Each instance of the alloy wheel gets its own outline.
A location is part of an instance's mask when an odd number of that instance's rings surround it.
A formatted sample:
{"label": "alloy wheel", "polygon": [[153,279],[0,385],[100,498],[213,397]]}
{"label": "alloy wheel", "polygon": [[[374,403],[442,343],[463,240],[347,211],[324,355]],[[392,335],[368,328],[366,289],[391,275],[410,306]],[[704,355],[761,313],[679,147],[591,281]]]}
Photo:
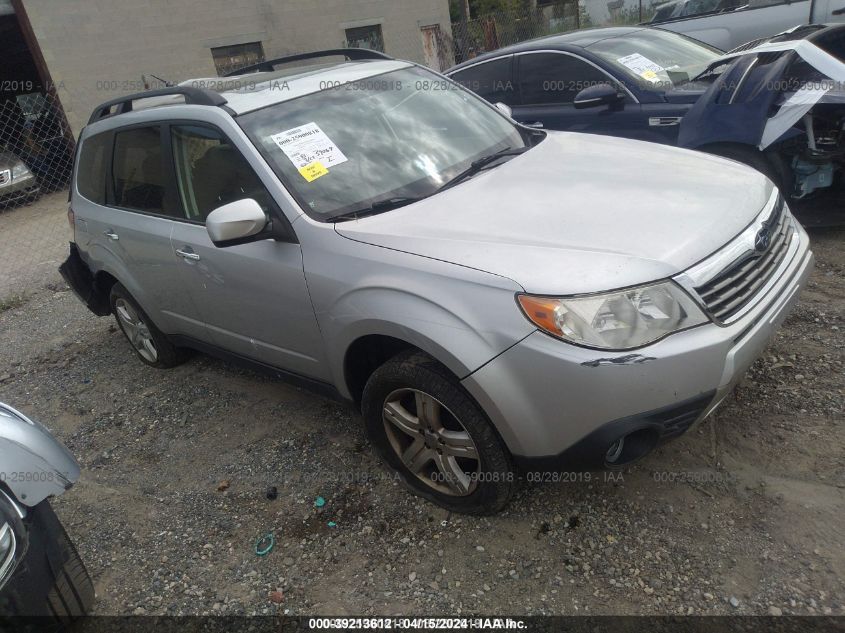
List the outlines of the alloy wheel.
{"label": "alloy wheel", "polygon": [[158,357],[158,353],[149,328],[130,303],[121,298],[115,302],[115,311],[125,334],[130,343],[141,356],[150,363],[155,363]]}
{"label": "alloy wheel", "polygon": [[481,465],[478,449],[466,429],[455,415],[444,405],[431,395],[415,389],[404,388],[393,391],[386,397],[383,407],[383,419],[385,431],[391,447],[411,473],[436,491],[453,496],[465,496],[471,494],[477,486]]}

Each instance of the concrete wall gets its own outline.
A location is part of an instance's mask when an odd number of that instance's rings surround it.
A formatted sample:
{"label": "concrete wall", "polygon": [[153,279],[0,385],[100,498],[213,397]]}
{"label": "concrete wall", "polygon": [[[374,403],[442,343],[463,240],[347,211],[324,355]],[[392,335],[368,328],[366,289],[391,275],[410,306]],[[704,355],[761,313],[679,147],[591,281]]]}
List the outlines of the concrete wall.
{"label": "concrete wall", "polygon": [[387,54],[424,63],[421,27],[439,23],[444,33],[450,34],[448,0],[22,0],[73,130],[77,134],[97,104],[120,95],[142,90],[141,76],[151,73],[172,81],[216,75],[210,48],[261,40],[267,59],[290,53],[340,47],[345,43],[345,28],[381,24]]}

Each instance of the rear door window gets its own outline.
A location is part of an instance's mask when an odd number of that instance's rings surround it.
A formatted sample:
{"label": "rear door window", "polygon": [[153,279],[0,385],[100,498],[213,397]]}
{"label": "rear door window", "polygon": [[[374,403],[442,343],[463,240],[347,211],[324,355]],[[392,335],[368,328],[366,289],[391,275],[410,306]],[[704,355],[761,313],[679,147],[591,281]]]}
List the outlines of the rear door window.
{"label": "rear door window", "polygon": [[82,196],[94,203],[104,205],[106,198],[106,189],[108,158],[111,145],[111,135],[107,133],[90,137],[83,142],[80,153],[76,170],[77,176],[77,189]]}
{"label": "rear door window", "polygon": [[164,155],[162,151],[161,126],[148,126],[119,131],[115,134],[113,168],[114,205],[122,208],[158,214],[165,214],[165,200],[167,167],[164,162]]}

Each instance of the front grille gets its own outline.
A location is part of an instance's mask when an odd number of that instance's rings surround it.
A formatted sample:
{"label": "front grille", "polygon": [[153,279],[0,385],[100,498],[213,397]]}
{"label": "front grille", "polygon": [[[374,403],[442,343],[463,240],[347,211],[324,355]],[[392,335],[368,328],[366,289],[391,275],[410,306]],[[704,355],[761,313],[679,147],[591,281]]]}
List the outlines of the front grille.
{"label": "front grille", "polygon": [[725,322],[744,308],[770,279],[784,259],[794,230],[784,204],[780,200],[771,218],[764,224],[769,228],[770,240],[766,250],[750,252],[723,270],[703,285],[695,288],[711,314],[720,321]]}
{"label": "front grille", "polygon": [[10,170],[0,170],[0,186],[7,185],[11,180],[11,174]]}

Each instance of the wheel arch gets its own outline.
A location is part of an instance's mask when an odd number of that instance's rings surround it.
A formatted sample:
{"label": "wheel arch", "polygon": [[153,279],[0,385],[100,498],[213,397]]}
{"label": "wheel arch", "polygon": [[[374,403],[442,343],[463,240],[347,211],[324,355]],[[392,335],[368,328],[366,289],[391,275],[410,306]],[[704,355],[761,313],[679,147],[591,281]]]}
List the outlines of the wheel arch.
{"label": "wheel arch", "polygon": [[348,391],[342,395],[350,397],[356,405],[360,405],[364,385],[375,370],[391,358],[404,351],[413,350],[424,352],[445,367],[459,380],[472,371],[451,352],[428,336],[404,327],[394,326],[388,323],[380,323],[377,328],[370,325],[370,332],[356,335],[345,348],[342,364],[343,378],[342,386]]}
{"label": "wheel arch", "polygon": [[[439,276],[435,277],[416,271],[408,277],[404,286],[381,278],[375,283],[364,284],[328,301],[315,301],[318,321],[323,337],[332,380],[343,397],[359,402],[363,382],[377,360],[387,360],[388,353],[414,348],[426,353],[450,371],[460,381],[534,330],[515,305],[513,291],[496,286],[468,282],[460,277],[461,269],[454,277]],[[436,300],[431,291],[435,282],[437,291]],[[362,353],[370,358],[360,359]]]}
{"label": "wheel arch", "polygon": [[[66,447],[53,437],[43,425],[9,406],[0,404],[0,418],[3,422],[0,426],[0,459],[6,474],[5,483],[16,499],[24,506],[33,507],[48,497],[60,495],[78,480],[80,473],[80,466]],[[14,478],[12,474],[39,473],[44,476]]]}
{"label": "wheel arch", "polygon": [[80,248],[80,252],[94,279],[94,288],[105,299],[105,303],[110,307],[109,294],[115,283],[120,283],[156,323],[158,314],[151,314],[151,309],[154,313],[155,304],[141,286],[135,282],[134,278],[125,264],[117,255],[107,248],[94,244],[87,253]]}

